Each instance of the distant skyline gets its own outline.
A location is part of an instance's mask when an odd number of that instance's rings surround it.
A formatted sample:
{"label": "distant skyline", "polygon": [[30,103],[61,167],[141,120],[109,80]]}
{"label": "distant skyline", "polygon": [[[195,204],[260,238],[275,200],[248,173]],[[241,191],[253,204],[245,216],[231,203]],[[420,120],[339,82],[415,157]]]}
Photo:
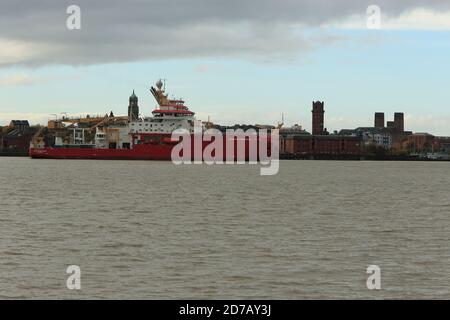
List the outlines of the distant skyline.
{"label": "distant skyline", "polygon": [[[313,100],[325,101],[325,126],[330,131],[373,125],[374,112],[385,112],[387,121],[393,119],[394,112],[405,112],[405,130],[450,136],[450,1],[428,1],[410,0],[395,4],[390,1],[358,1],[248,0],[242,1],[196,0],[174,1],[76,1],[81,10],[81,30],[66,29],[67,8],[73,1],[0,1],[0,125],[7,125],[11,119],[27,119],[34,123],[44,124],[56,114],[104,114],[113,111],[115,115],[126,114],[129,95],[136,90],[142,115],[150,115],[156,104],[148,89],[160,78],[166,79],[168,94],[183,98],[199,119],[230,125],[238,123],[278,124],[284,112],[286,126],[298,124],[311,131],[311,105]],[[367,6],[377,4],[381,10],[381,30],[367,30]]]}

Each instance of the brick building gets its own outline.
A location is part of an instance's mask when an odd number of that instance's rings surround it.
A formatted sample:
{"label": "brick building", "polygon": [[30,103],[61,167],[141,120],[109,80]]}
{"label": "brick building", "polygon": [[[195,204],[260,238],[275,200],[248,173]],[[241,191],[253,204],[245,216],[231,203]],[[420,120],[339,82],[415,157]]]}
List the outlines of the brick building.
{"label": "brick building", "polygon": [[22,153],[26,153],[30,145],[30,141],[38,129],[34,127],[30,127],[28,120],[12,120],[8,127],[3,128],[2,132],[0,134],[0,152],[7,153],[13,152]]}
{"label": "brick building", "polygon": [[328,135],[317,136],[307,135],[294,135],[285,137],[282,146],[282,153],[293,155],[361,155],[361,143],[359,137]]}
{"label": "brick building", "polygon": [[280,130],[280,153],[295,156],[334,156],[357,155],[361,155],[361,138],[354,136],[330,135],[324,127],[324,102],[317,101],[313,102],[312,113],[312,135],[302,129],[301,126],[297,126],[297,131],[292,128],[288,128]]}
{"label": "brick building", "polygon": [[422,153],[431,152],[433,148],[433,145],[435,138],[434,136],[428,133],[415,133],[410,135],[409,135],[403,143],[403,149],[408,151],[412,153]]}
{"label": "brick building", "polygon": [[450,137],[435,137],[435,139],[433,141],[433,149],[435,152],[450,153]]}

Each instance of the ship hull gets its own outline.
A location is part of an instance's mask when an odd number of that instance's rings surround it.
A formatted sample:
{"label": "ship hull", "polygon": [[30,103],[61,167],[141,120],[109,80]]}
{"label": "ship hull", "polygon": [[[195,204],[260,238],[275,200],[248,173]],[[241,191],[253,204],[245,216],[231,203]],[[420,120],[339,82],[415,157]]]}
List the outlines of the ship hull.
{"label": "ship hull", "polygon": [[[175,146],[172,142],[167,144],[159,144],[137,145],[133,146],[133,149],[110,149],[88,148],[72,148],[56,147],[34,148],[29,148],[29,157],[36,159],[80,159],[103,160],[149,160],[168,161],[172,160],[172,151]],[[237,142],[234,140],[234,153],[230,155],[225,152],[227,149],[225,138],[221,155],[213,153],[214,159],[220,159],[225,160],[229,159],[238,160],[248,160],[250,152],[249,140],[245,141],[244,155],[235,156],[238,154]],[[202,151],[211,143],[209,142],[203,142]],[[256,148],[258,161],[259,159],[259,143]],[[270,140],[268,144],[268,156],[270,152]],[[194,146],[192,146],[191,154],[194,155]]]}
{"label": "ship hull", "polygon": [[143,150],[112,149],[78,148],[51,148],[51,147],[40,149],[30,148],[29,153],[29,157],[36,159],[76,159],[121,160],[171,160],[171,154],[172,146],[157,146]]}

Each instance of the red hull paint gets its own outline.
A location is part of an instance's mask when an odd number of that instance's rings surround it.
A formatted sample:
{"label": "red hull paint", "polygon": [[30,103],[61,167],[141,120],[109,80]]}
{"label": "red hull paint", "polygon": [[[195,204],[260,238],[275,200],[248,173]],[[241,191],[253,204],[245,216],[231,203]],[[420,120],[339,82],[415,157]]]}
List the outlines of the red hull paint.
{"label": "red hull paint", "polygon": [[133,150],[121,149],[104,149],[82,148],[52,148],[36,149],[30,148],[29,152],[30,158],[53,159],[88,159],[111,160],[171,160],[171,153],[173,146],[169,145],[152,145],[151,147],[139,148],[139,146],[135,146]]}
{"label": "red hull paint", "polygon": [[[57,148],[47,147],[42,149],[32,148],[29,149],[29,155],[31,158],[42,159],[87,159],[110,160],[151,160],[170,161],[172,150],[176,144],[144,144],[133,146],[133,149],[107,149],[85,148]],[[245,159],[248,160],[249,156],[249,143],[247,139],[245,146]],[[203,142],[203,150],[211,142]],[[225,154],[226,146],[225,139],[223,149]],[[237,153],[237,144],[235,140],[235,153]],[[268,142],[268,150],[270,150],[270,139]],[[224,153],[223,160],[227,159]],[[192,145],[192,154],[194,154],[193,147]],[[256,150],[259,151],[259,145]]]}

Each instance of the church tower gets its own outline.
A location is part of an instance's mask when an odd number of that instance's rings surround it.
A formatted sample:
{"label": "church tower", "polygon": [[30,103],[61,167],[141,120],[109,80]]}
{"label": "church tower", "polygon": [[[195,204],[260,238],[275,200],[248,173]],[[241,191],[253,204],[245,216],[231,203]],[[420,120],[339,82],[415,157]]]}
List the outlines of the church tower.
{"label": "church tower", "polygon": [[138,98],[135,94],[134,89],[133,92],[129,99],[128,116],[130,121],[137,121],[139,118],[139,113]]}

